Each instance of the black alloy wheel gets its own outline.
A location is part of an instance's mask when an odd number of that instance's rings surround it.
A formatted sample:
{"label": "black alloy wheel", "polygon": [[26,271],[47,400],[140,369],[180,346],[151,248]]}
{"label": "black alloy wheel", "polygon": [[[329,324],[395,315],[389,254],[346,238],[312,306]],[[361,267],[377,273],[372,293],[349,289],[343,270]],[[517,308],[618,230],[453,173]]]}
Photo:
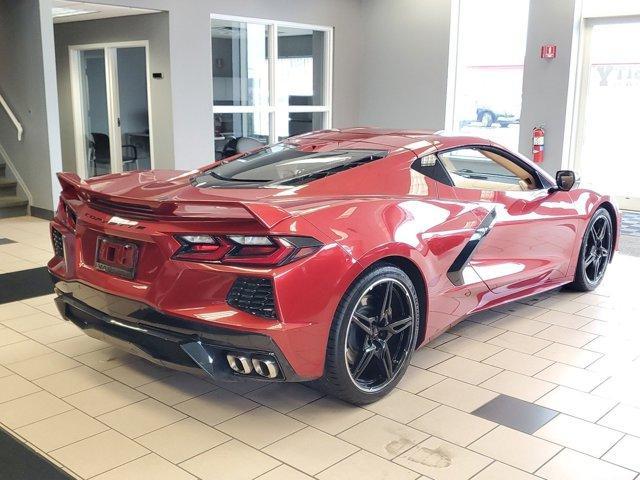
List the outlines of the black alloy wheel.
{"label": "black alloy wheel", "polygon": [[611,216],[605,208],[599,208],[593,215],[589,222],[584,234],[575,273],[574,281],[567,287],[579,291],[592,291],[601,283],[611,258],[613,252],[614,232]]}
{"label": "black alloy wheel", "polygon": [[355,281],[342,298],[334,317],[328,341],[324,376],[316,384],[328,393],[351,403],[364,404],[376,401],[391,391],[402,377],[407,368],[417,340],[420,314],[418,296],[412,281],[404,271],[390,264],[381,264],[367,270]]}

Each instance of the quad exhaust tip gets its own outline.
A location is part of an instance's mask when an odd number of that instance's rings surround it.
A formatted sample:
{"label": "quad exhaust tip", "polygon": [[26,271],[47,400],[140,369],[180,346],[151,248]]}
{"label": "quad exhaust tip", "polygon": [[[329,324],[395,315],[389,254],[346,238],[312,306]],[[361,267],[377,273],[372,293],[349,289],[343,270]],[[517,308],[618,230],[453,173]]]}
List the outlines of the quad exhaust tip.
{"label": "quad exhaust tip", "polygon": [[225,356],[230,367],[234,372],[244,375],[250,375],[254,370],[256,374],[265,378],[273,379],[278,377],[279,371],[276,361],[274,359],[264,358],[250,358],[246,356],[238,355],[228,354]]}

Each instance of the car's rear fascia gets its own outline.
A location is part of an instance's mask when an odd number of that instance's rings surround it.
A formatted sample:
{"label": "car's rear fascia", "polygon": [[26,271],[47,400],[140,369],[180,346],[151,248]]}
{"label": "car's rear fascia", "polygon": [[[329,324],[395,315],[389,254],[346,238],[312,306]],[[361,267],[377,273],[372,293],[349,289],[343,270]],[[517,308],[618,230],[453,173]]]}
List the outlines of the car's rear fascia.
{"label": "car's rear fascia", "polygon": [[[151,348],[141,349],[135,342],[135,328],[140,327],[172,337],[179,344],[197,342],[212,347],[208,353],[217,355],[215,372],[207,372],[220,379],[237,376],[223,360],[227,353],[254,353],[258,356],[273,355],[277,360],[281,373],[276,380],[298,381],[316,378],[323,374],[326,345],[330,324],[344,288],[339,282],[354,265],[353,258],[302,217],[287,218],[268,229],[260,222],[243,219],[223,221],[177,219],[173,221],[150,218],[114,223],[112,214],[92,208],[87,202],[66,198],[63,193],[62,204],[50,226],[61,234],[64,247],[63,257],[55,256],[48,264],[59,295],[58,305],[63,315],[93,335],[119,345],[133,347],[133,352],[173,366],[181,364],[154,354]],[[175,236],[196,233],[219,235],[313,236],[323,246],[308,257],[282,265],[269,267],[185,261],[172,258],[181,245]],[[108,274],[95,268],[96,243],[99,236],[115,237],[138,245],[139,257],[135,276],[132,280]],[[271,281],[275,299],[276,318],[255,315],[230,306],[226,297],[238,278],[262,278]],[[70,203],[75,216],[75,226],[64,213]],[[79,319],[91,314],[91,321]],[[197,361],[191,367],[198,368]]]}

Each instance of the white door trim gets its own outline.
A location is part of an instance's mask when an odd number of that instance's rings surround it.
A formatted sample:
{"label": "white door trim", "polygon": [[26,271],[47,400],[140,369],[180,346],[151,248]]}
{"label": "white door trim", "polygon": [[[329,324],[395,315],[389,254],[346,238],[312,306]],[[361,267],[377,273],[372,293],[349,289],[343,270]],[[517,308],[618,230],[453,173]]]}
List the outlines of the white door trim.
{"label": "white door trim", "polygon": [[145,47],[145,59],[149,136],[149,147],[151,169],[155,168],[153,134],[153,121],[152,112],[149,43],[146,39],[138,41],[114,42],[73,45],[68,46],[70,66],[70,75],[73,117],[74,138],[77,174],[82,178],[88,178],[86,151],[85,145],[86,123],[84,105],[84,97],[80,55],[81,51],[103,49],[105,53],[105,70],[107,90],[108,116],[110,143],[111,167],[112,173],[122,172],[122,142],[121,131],[118,121],[120,115],[119,106],[117,65],[117,48]]}

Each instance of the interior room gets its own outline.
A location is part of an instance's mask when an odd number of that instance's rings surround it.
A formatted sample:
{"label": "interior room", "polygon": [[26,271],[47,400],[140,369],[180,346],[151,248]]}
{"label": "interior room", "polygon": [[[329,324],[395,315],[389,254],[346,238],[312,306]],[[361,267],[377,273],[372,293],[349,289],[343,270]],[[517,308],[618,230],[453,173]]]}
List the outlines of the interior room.
{"label": "interior room", "polygon": [[221,479],[583,480],[640,479],[640,303],[635,295],[640,261],[640,167],[635,154],[635,115],[640,97],[640,5],[635,0],[267,0],[0,0],[0,477],[14,480]]}

